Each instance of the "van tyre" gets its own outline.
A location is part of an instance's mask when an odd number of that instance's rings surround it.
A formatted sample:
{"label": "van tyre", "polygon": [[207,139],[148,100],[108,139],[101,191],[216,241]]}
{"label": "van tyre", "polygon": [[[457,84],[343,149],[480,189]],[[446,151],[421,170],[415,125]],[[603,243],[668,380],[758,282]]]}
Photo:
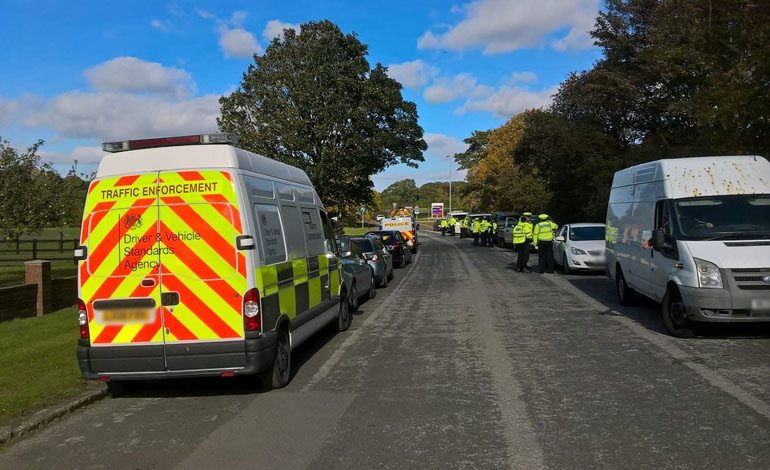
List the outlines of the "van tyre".
{"label": "van tyre", "polygon": [[348,300],[344,297],[340,303],[338,316],[337,321],[335,327],[338,332],[342,332],[347,331],[350,327],[352,323],[352,316]]}
{"label": "van tyre", "polygon": [[621,268],[617,265],[616,272],[616,290],[619,304],[623,306],[630,306],[634,304],[636,300],[636,291],[627,285]]}
{"label": "van tyre", "polygon": [[686,308],[682,300],[681,295],[676,287],[670,286],[667,291],[662,301],[662,314],[663,322],[666,328],[671,335],[679,338],[691,338],[695,336],[695,328],[693,322],[689,318],[687,314]]}
{"label": "van tyre", "polygon": [[125,395],[131,392],[134,388],[135,383],[124,381],[116,381],[112,380],[107,382],[106,383],[108,392],[112,398],[117,398]]}
{"label": "van tyre", "polygon": [[291,354],[288,333],[284,327],[278,331],[278,337],[276,342],[274,358],[273,364],[264,371],[260,373],[259,377],[261,386],[264,390],[269,390],[283,388],[288,384],[291,376]]}

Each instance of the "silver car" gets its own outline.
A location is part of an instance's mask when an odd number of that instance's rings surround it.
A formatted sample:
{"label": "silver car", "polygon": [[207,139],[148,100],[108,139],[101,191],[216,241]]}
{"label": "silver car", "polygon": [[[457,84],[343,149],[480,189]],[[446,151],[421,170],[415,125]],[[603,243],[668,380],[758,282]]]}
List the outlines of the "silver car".
{"label": "silver car", "polygon": [[375,280],[379,287],[387,287],[388,283],[393,277],[393,257],[382,242],[378,237],[370,236],[371,237],[352,238],[351,242],[355,244],[360,250],[373,270]]}

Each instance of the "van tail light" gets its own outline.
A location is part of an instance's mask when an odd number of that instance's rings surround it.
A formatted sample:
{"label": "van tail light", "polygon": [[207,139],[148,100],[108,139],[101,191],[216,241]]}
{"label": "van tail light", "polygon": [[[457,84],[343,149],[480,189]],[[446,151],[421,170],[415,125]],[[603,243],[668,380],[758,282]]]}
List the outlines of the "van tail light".
{"label": "van tail light", "polygon": [[80,339],[90,339],[88,321],[88,317],[86,304],[81,299],[77,299],[78,319],[80,334]]}
{"label": "van tail light", "polygon": [[251,288],[243,295],[243,309],[244,327],[246,331],[259,331],[261,328],[260,301],[260,295],[257,288]]}

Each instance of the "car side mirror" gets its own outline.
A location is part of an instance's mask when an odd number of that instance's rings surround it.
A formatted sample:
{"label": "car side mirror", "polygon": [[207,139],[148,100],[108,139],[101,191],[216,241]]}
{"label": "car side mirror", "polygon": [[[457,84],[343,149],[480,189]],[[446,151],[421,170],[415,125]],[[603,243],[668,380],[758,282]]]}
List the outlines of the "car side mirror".
{"label": "car side mirror", "polygon": [[554,240],[556,241],[563,242],[565,241],[565,237],[563,236],[556,236]]}
{"label": "car side mirror", "polygon": [[652,242],[652,246],[654,250],[660,251],[668,247],[667,244],[665,234],[662,229],[658,229],[653,231]]}

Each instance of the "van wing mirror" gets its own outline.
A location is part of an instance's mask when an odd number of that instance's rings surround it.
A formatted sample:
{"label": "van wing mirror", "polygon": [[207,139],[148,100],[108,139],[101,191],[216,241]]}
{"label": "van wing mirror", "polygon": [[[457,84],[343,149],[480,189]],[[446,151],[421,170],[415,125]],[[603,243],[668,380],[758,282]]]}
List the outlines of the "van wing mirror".
{"label": "van wing mirror", "polygon": [[253,250],[255,247],[255,242],[253,237],[249,235],[242,235],[237,237],[236,238],[236,248],[239,250]]}
{"label": "van wing mirror", "polygon": [[663,229],[653,230],[652,243],[653,249],[659,251],[666,248],[667,246],[665,235]]}

